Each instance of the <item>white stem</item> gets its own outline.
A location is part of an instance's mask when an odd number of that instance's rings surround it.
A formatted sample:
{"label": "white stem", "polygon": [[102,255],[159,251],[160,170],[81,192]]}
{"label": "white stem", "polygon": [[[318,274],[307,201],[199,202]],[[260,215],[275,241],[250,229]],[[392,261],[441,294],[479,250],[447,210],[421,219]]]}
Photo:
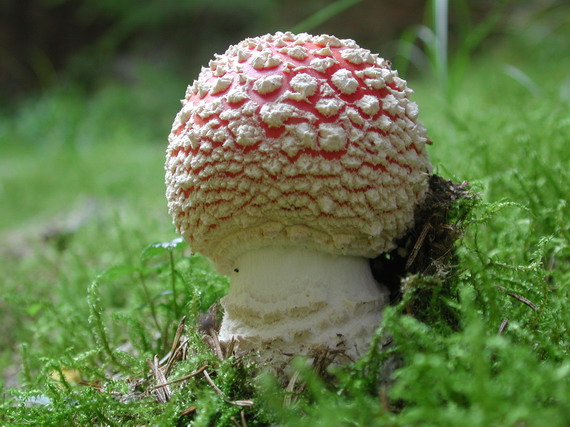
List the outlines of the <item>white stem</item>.
{"label": "white stem", "polygon": [[338,256],[306,249],[275,247],[267,247],[245,253],[237,259],[234,271],[230,276],[231,284],[229,294],[221,301],[225,311],[219,338],[227,342],[233,337],[241,350],[259,350],[262,360],[273,361],[286,360],[285,354],[310,354],[312,350],[327,348],[342,350],[350,359],[356,359],[364,353],[379,322],[383,306],[387,303],[388,291],[373,279],[367,258]]}

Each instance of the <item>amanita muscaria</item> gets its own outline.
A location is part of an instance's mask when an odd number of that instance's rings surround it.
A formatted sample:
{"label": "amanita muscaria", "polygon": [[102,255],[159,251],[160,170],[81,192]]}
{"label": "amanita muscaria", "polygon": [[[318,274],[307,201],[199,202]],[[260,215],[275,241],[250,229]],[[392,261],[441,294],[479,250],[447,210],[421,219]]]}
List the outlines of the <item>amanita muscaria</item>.
{"label": "amanita muscaria", "polygon": [[418,106],[408,98],[412,92],[387,61],[349,40],[327,35],[292,34],[287,32],[246,39],[213,59],[187,91],[169,137],[165,168],[169,211],[178,230],[194,250],[212,259],[219,272],[231,276],[230,292],[221,302],[225,312],[219,336],[223,342],[235,338],[239,349],[257,351],[262,361],[284,362],[290,354],[309,354],[318,348],[342,349],[348,360],[357,358],[366,350],[387,301],[387,290],[373,279],[368,259],[390,250],[413,223],[415,209],[426,193],[431,166],[425,150],[425,129],[417,120]]}

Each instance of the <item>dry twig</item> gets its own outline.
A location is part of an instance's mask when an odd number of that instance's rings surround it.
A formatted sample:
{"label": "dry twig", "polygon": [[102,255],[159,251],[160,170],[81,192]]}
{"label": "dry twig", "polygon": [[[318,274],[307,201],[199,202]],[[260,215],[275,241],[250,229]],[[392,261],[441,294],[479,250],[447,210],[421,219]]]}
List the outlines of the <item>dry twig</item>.
{"label": "dry twig", "polygon": [[215,329],[211,328],[208,332],[209,332],[209,336],[211,337],[213,350],[215,354],[220,360],[224,360],[225,358],[224,354],[222,350],[218,336],[218,335]]}
{"label": "dry twig", "polygon": [[224,397],[224,395],[222,391],[218,388],[211,378],[207,370],[204,370],[203,373],[204,376],[212,388],[219,396]]}
{"label": "dry twig", "polygon": [[502,335],[502,334],[506,329],[508,325],[508,319],[506,318],[504,318],[500,326],[498,331],[498,335]]}
{"label": "dry twig", "polygon": [[535,311],[539,310],[539,307],[531,301],[525,297],[515,292],[509,291],[504,287],[499,285],[495,285],[497,288],[502,290],[506,292],[506,294],[516,299],[525,304]]}
{"label": "dry twig", "polygon": [[158,401],[161,403],[166,403],[169,399],[172,393],[167,383],[166,378],[162,369],[159,365],[159,359],[156,355],[153,362],[148,359],[147,358],[147,362],[152,372],[159,387],[154,389],[154,391]]}
{"label": "dry twig", "polygon": [[195,412],[197,408],[196,406],[191,406],[180,413],[180,416],[184,416],[189,414]]}
{"label": "dry twig", "polygon": [[159,388],[179,383],[187,380],[198,375],[208,368],[208,365],[204,365],[204,366],[193,372],[192,373],[177,379],[161,384],[151,387],[146,390],[150,391],[153,391]]}
{"label": "dry twig", "polygon": [[219,396],[223,398],[225,402],[236,406],[247,407],[253,406],[254,402],[251,400],[237,400],[231,401],[226,399],[224,394],[217,386],[213,381],[205,368],[202,372],[207,381],[212,388]]}

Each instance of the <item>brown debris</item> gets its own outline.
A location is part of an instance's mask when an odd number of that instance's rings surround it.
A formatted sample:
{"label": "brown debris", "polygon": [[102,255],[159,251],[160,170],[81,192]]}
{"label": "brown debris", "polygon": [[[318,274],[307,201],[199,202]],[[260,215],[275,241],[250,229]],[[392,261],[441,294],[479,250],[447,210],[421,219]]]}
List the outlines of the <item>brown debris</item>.
{"label": "brown debris", "polygon": [[188,415],[196,411],[197,409],[197,407],[195,406],[191,406],[183,411],[179,414],[181,417],[187,415]]}
{"label": "brown debris", "polygon": [[223,393],[216,385],[211,378],[206,369],[205,371],[204,369],[203,374],[209,384],[212,388],[218,395],[223,397]]}
{"label": "brown debris", "polygon": [[229,342],[220,342],[217,330],[212,328],[203,335],[204,342],[205,341],[216,356],[216,357],[222,361],[228,358],[233,356],[239,358],[243,357],[248,352],[244,352],[239,354],[236,353],[236,341],[233,337]]}
{"label": "brown debris", "polygon": [[503,333],[506,329],[508,325],[508,321],[509,322],[507,318],[504,318],[503,321],[502,321],[498,331],[498,335],[502,335]]}
{"label": "brown debris", "polygon": [[201,313],[199,317],[199,327],[201,332],[206,333],[210,333],[210,330],[219,331],[221,324],[221,313],[220,304],[216,303],[211,306],[206,313]]}
{"label": "brown debris", "polygon": [[501,290],[506,292],[506,294],[512,297],[525,304],[532,309],[536,311],[540,308],[534,303],[525,297],[515,292],[509,291],[504,287],[499,285],[496,285],[497,288]]}
{"label": "brown debris", "polygon": [[153,390],[157,398],[160,403],[166,403],[169,399],[172,394],[171,390],[167,383],[165,375],[163,370],[160,366],[158,356],[154,356],[154,361],[146,360],[155,378],[157,385]]}
{"label": "brown debris", "polygon": [[455,242],[462,236],[462,221],[466,218],[460,217],[454,219],[454,223],[450,223],[450,213],[459,201],[473,199],[477,196],[469,191],[467,182],[457,183],[443,178],[437,175],[431,175],[429,182],[429,188],[424,201],[418,208],[415,215],[415,225],[404,237],[397,242],[397,248],[388,254],[382,254],[370,262],[374,277],[389,288],[391,304],[401,300],[403,283],[403,279],[409,275],[420,274],[427,276],[433,276],[443,279],[453,271],[455,260]]}
{"label": "brown debris", "polygon": [[338,356],[346,357],[352,362],[354,362],[346,353],[344,349],[334,350],[327,348],[322,349],[318,350],[311,353],[312,361],[312,369],[319,377],[324,378],[327,376],[327,369],[334,361]]}
{"label": "brown debris", "polygon": [[224,360],[232,356],[243,357],[247,352],[242,353],[238,355],[236,352],[236,342],[233,338],[228,342],[221,342],[219,339],[219,332],[221,324],[221,315],[220,304],[214,304],[209,308],[207,313],[203,313],[199,318],[199,328],[203,335],[203,338],[217,358],[223,361]]}
{"label": "brown debris", "polygon": [[177,361],[186,359],[187,350],[187,346],[189,338],[182,336],[186,320],[186,316],[183,316],[178,325],[173,341],[170,352],[161,360],[161,365],[165,365],[164,373],[167,377],[170,373],[172,368]]}
{"label": "brown debris", "polygon": [[148,388],[147,391],[153,391],[162,387],[164,387],[185,381],[202,373],[208,368],[208,365],[205,365],[200,368],[192,373],[177,379]]}

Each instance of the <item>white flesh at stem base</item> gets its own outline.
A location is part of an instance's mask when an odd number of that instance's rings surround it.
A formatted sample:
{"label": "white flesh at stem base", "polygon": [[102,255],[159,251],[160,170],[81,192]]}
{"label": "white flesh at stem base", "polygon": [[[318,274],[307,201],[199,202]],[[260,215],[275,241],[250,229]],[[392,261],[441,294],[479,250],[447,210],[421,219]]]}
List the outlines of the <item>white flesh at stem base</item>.
{"label": "white flesh at stem base", "polygon": [[344,362],[356,359],[364,354],[379,323],[382,311],[388,300],[388,290],[372,278],[368,259],[361,257],[334,255],[307,249],[280,247],[267,247],[245,253],[236,259],[234,271],[230,274],[231,284],[229,293],[222,301],[225,312],[219,336],[222,341],[236,340],[238,351],[257,351],[262,362],[286,362],[294,355],[310,355],[312,351],[325,349],[340,350],[345,357]]}

